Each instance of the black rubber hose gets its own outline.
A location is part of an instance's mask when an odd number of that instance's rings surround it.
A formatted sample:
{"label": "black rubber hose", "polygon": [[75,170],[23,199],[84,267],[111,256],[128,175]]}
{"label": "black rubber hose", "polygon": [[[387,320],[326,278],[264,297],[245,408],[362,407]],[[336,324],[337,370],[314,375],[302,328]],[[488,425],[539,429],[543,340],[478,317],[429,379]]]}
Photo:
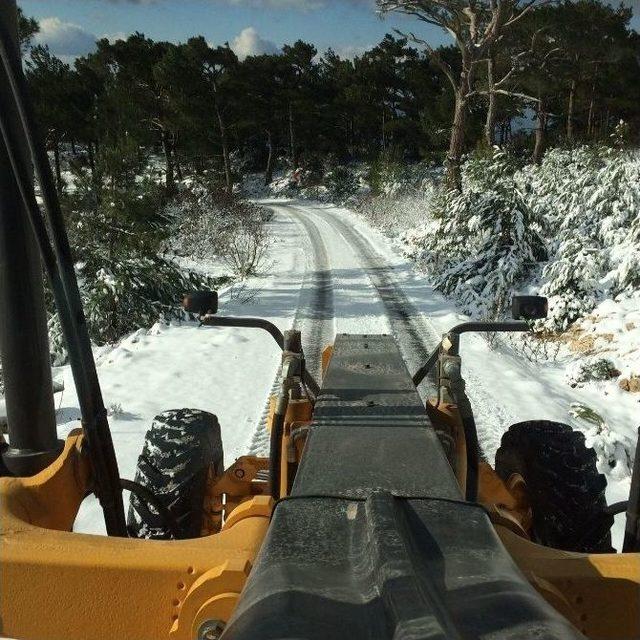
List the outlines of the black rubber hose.
{"label": "black rubber hose", "polygon": [[[459,335],[469,332],[526,332],[530,330],[530,326],[527,322],[517,321],[493,322],[468,322],[457,325],[448,332],[451,334]],[[413,383],[417,387],[424,379],[437,362],[440,349],[440,344],[431,354],[428,359],[412,376]]]}
{"label": "black rubber hose", "polygon": [[278,398],[276,411],[274,414],[271,427],[270,442],[269,467],[269,475],[271,494],[274,500],[280,499],[281,471],[281,450],[285,419],[288,403],[288,394],[284,389]]}
{"label": "black rubber hose", "polygon": [[466,500],[472,502],[476,502],[478,498],[479,470],[479,448],[476,425],[473,416],[463,416],[462,418],[465,436],[467,459]]}
{"label": "black rubber hose", "polygon": [[478,498],[479,468],[479,445],[476,425],[471,405],[464,389],[464,380],[459,384],[451,387],[454,402],[457,406],[461,419],[464,432],[466,451],[467,467],[466,488],[465,497],[468,502],[476,502]]}
{"label": "black rubber hose", "polygon": [[433,368],[437,361],[440,351],[440,344],[431,354],[426,362],[413,374],[412,379],[414,385],[418,387],[424,379],[429,373]]}
{"label": "black rubber hose", "polygon": [[178,523],[171,512],[152,491],[137,482],[130,480],[120,478],[121,487],[135,495],[138,499],[156,509],[168,531],[170,532],[174,539],[180,538]]}
{"label": "black rubber hose", "polygon": [[625,532],[623,544],[623,552],[636,552],[640,551],[640,445],[640,426],[638,429],[638,437],[632,474],[630,491],[626,514]]}

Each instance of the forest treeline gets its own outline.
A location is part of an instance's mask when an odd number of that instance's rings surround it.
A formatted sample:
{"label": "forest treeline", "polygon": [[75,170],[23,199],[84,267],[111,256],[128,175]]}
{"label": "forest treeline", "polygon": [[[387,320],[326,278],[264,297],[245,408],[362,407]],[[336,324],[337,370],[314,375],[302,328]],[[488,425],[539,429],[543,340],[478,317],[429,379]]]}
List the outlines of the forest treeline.
{"label": "forest treeline", "polygon": [[42,45],[30,46],[38,23],[21,16],[21,38],[25,54],[26,73],[46,142],[53,156],[58,183],[62,189],[60,150],[63,145],[82,150],[92,171],[100,148],[116,148],[124,141],[164,154],[166,187],[170,194],[187,165],[192,170],[214,169],[228,192],[242,171],[262,171],[268,184],[278,163],[315,171],[330,157],[341,163],[382,158],[409,162],[427,158],[446,163],[454,185],[463,153],[480,145],[507,145],[539,162],[548,144],[606,142],[622,119],[627,125],[631,141],[638,140],[640,125],[640,35],[630,28],[631,9],[590,0],[537,5],[513,0],[485,3],[377,0],[380,10],[410,13],[419,20],[445,28],[453,35],[454,45],[434,48],[414,35],[388,34],[379,44],[351,60],[342,58],[334,51],[318,52],[314,45],[300,40],[282,47],[279,53],[238,58],[228,44],[213,47],[201,36],[183,43],[157,42],[139,32],[119,41],[98,40],[95,51],[67,65]]}

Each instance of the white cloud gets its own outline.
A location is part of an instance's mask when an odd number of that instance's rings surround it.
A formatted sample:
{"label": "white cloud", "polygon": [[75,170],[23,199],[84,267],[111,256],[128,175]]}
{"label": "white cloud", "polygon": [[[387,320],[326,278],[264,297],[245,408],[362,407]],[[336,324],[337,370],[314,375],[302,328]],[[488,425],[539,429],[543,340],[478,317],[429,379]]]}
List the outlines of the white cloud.
{"label": "white cloud", "polygon": [[48,17],[39,21],[40,31],[34,38],[34,44],[48,45],[51,53],[70,65],[77,57],[85,55],[95,49],[96,41],[100,38],[105,38],[112,43],[118,40],[125,40],[130,34],[123,32],[119,32],[98,36],[88,31],[79,25],[69,22],[65,22],[56,17]]}
{"label": "white cloud", "polygon": [[370,45],[366,46],[362,45],[348,45],[344,46],[337,46],[333,47],[334,52],[343,60],[353,60],[354,58],[362,56],[365,52],[371,49],[375,45]]}
{"label": "white cloud", "polygon": [[126,40],[131,34],[126,32],[117,32],[110,34],[106,34],[101,37],[105,38],[112,44],[120,40]]}
{"label": "white cloud", "polygon": [[240,34],[233,39],[230,45],[231,49],[235,52],[239,59],[242,60],[248,56],[266,54],[277,53],[279,49],[274,42],[262,38],[254,27],[247,27],[240,32]]}
{"label": "white cloud", "polygon": [[78,25],[73,23],[63,21],[56,17],[48,17],[39,21],[40,27],[40,32],[35,36],[34,41],[37,44],[47,44],[53,54],[60,57],[74,57],[86,54],[95,48],[96,36]]}

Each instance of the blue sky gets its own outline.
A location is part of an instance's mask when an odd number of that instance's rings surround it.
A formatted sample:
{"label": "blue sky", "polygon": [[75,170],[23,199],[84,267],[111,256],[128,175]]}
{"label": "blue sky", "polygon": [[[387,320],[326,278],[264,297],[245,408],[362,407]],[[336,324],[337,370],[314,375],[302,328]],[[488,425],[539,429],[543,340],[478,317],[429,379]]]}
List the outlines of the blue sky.
{"label": "blue sky", "polygon": [[[275,51],[284,44],[300,39],[313,43],[321,52],[331,47],[344,56],[353,57],[380,41],[384,34],[396,28],[405,31],[413,30],[435,45],[450,42],[449,37],[439,29],[401,16],[388,16],[381,20],[375,13],[374,0],[54,0],[18,0],[25,13],[39,19],[42,31],[37,41],[49,44],[52,52],[68,61],[91,50],[96,37],[122,38],[135,31],[140,31],[155,39],[182,41],[193,35],[203,35],[213,44],[229,42],[239,56]],[[632,23],[636,30],[640,28],[638,0],[631,0],[636,10]]]}
{"label": "blue sky", "polygon": [[321,52],[330,46],[345,55],[352,56],[379,42],[385,34],[395,28],[420,30],[421,34],[436,44],[448,42],[448,36],[434,27],[422,26],[401,16],[386,17],[383,21],[376,14],[373,0],[54,0],[19,0],[19,4],[27,15],[35,16],[42,24],[41,41],[49,44],[53,52],[64,57],[85,54],[96,36],[121,37],[138,30],[155,39],[182,41],[193,35],[203,35],[212,43],[228,42],[237,47],[242,54],[269,51],[300,38],[314,44]]}

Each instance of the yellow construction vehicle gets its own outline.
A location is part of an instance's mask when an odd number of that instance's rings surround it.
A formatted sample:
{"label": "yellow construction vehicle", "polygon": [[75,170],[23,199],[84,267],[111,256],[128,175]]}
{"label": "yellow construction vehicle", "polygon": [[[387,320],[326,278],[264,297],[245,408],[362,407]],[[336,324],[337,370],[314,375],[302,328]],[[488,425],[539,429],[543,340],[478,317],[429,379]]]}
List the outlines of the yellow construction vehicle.
{"label": "yellow construction vehicle", "polygon": [[[148,432],[134,481],[120,478],[62,218],[46,155],[37,138],[11,26],[11,3],[4,3],[0,10],[0,334],[9,437],[1,443],[0,514],[0,636],[40,640],[377,639],[640,639],[640,471],[637,453],[629,501],[608,507],[604,499],[605,480],[595,469],[595,454],[569,426],[544,421],[515,424],[505,433],[493,469],[480,455],[475,424],[461,373],[460,336],[467,331],[522,331],[547,312],[545,299],[532,297],[514,298],[514,322],[463,324],[448,332],[427,363],[411,377],[391,335],[338,335],[323,353],[320,383],[307,371],[299,331],[281,332],[265,320],[218,317],[215,293],[198,292],[185,296],[184,307],[206,325],[268,330],[282,350],[280,390],[271,400],[269,457],[243,456],[225,468],[219,426],[214,415],[191,409],[170,410],[158,416]],[[82,415],[81,425],[61,443],[57,439],[52,399],[40,259],[46,270],[64,332]],[[90,492],[100,498],[108,537],[72,532],[80,504]],[[628,514],[623,552],[614,553],[610,533],[614,513]],[[433,376],[437,396],[424,405],[415,388],[428,375]],[[32,166],[40,186],[42,205],[35,201]],[[122,489],[131,492],[128,519],[123,506]]]}

